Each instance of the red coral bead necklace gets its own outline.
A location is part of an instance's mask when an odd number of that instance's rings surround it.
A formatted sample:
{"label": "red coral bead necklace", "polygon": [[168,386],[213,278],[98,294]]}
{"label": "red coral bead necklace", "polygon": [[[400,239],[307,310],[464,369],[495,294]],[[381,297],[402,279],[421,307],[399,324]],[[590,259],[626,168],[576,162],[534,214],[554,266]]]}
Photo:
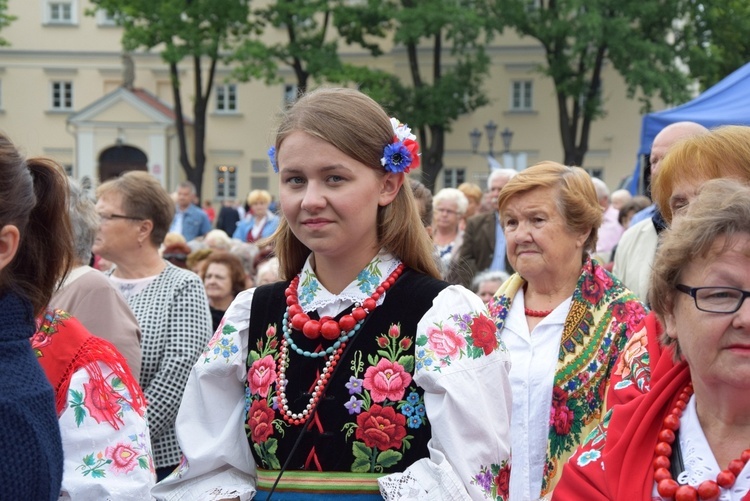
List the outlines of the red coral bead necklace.
{"label": "red coral bead necklace", "polygon": [[735,459],[730,462],[727,468],[719,473],[716,480],[707,480],[701,483],[697,488],[689,485],[680,485],[674,480],[670,471],[672,446],[676,438],[675,432],[679,429],[681,416],[693,392],[692,382],[688,384],[681,393],[673,409],[664,419],[663,424],[658,436],[659,441],[655,448],[655,457],[653,462],[654,474],[654,479],[657,484],[657,490],[660,496],[677,501],[699,500],[708,501],[713,501],[718,499],[721,493],[720,488],[729,489],[735,484],[737,477],[750,459],[750,449],[743,450],[740,459]]}
{"label": "red coral bead necklace", "polygon": [[[376,308],[378,299],[392,286],[402,273],[405,267],[402,262],[396,268],[361,305],[356,305],[350,314],[343,316],[338,322],[331,317],[324,317],[319,320],[310,319],[299,304],[297,292],[300,275],[295,277],[285,291],[287,307],[282,324],[283,332],[277,369],[277,404],[283,419],[289,424],[302,425],[312,413],[325,389],[347,343],[357,332],[367,316]],[[286,394],[287,385],[286,372],[289,362],[289,353],[290,349],[307,358],[325,358],[325,364],[313,387],[310,399],[302,412],[296,413],[290,411]],[[305,336],[311,339],[317,339],[321,336],[336,343],[324,350],[313,352],[303,350],[296,345],[291,337],[292,329],[302,331]]]}
{"label": "red coral bead necklace", "polygon": [[552,313],[553,310],[535,310],[525,307],[524,306],[524,311],[526,316],[541,318],[547,317],[548,315]]}

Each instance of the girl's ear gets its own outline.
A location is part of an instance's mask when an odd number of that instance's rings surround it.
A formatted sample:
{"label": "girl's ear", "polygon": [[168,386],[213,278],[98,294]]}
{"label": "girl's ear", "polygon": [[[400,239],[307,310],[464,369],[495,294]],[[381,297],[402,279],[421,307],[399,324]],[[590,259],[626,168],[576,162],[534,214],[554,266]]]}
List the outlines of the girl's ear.
{"label": "girl's ear", "polygon": [[0,269],[4,269],[14,258],[18,249],[20,238],[20,233],[17,227],[13,225],[7,225],[0,229]]}
{"label": "girl's ear", "polygon": [[399,173],[387,172],[382,180],[379,202],[379,206],[386,206],[392,202],[395,198],[404,181],[405,177],[404,173]]}

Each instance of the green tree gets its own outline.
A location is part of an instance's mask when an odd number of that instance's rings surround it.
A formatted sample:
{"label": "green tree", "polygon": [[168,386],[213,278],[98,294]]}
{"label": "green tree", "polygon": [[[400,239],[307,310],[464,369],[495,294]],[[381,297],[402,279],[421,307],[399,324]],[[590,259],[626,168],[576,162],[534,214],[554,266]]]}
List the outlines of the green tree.
{"label": "green tree", "polygon": [[363,83],[362,88],[393,112],[401,121],[408,124],[417,134],[422,151],[421,179],[424,184],[434,192],[437,178],[444,165],[445,136],[457,119],[489,103],[482,86],[489,74],[489,59],[484,51],[491,33],[487,30],[487,13],[482,2],[471,0],[400,0],[393,8],[394,42],[403,46],[406,51],[410,84],[393,77]]}
{"label": "green tree", "polygon": [[[278,68],[289,67],[294,73],[298,93],[306,93],[311,78],[318,82],[348,82],[361,73],[358,68],[342,62],[339,53],[339,44],[358,45],[375,57],[382,53],[377,41],[385,35],[390,24],[385,3],[379,0],[368,0],[356,2],[349,0],[277,0],[253,11],[253,19],[258,23],[259,29],[254,36],[249,37],[234,55],[233,60],[238,64],[234,75],[243,80],[263,77],[268,84],[281,81]],[[272,29],[284,35],[279,42],[267,42]]]}
{"label": "green tree", "polygon": [[[13,20],[17,19],[16,17],[8,14],[8,0],[0,0],[0,30],[10,25]],[[8,46],[11,44],[5,39],[0,36],[0,46]]]}
{"label": "green tree", "polygon": [[694,0],[693,10],[685,24],[685,30],[692,31],[692,36],[700,41],[687,47],[687,54],[685,58],[691,73],[698,81],[704,91],[746,63],[750,61],[750,3],[744,0],[724,0],[720,2],[702,2]]}
{"label": "green tree", "polygon": [[[194,183],[200,198],[205,164],[206,114],[211,93],[213,88],[217,64],[229,58],[249,33],[258,28],[250,22],[250,0],[91,0],[96,9],[101,9],[114,16],[120,26],[124,29],[122,41],[124,50],[128,51],[157,49],[169,67],[174,102],[175,120],[179,144],[179,160],[188,180]],[[181,85],[178,69],[179,64],[185,60],[191,61],[193,69],[194,94],[192,98],[193,124],[193,157],[191,161],[188,151],[184,106],[180,91]]]}
{"label": "green tree", "polygon": [[678,57],[690,43],[686,37],[693,34],[682,29],[676,20],[684,19],[690,7],[682,0],[645,0],[633,1],[611,0],[495,0],[495,14],[498,28],[509,27],[516,30],[520,35],[536,39],[544,49],[546,60],[538,69],[553,80],[557,99],[559,126],[564,153],[563,162],[568,165],[582,165],[589,146],[589,136],[593,122],[606,113],[601,94],[601,76],[606,61],[624,78],[630,99],[638,94],[644,111],[649,109],[651,100],[657,96],[666,103],[682,102],[688,98],[688,76],[679,67]]}
{"label": "green tree", "polygon": [[[422,151],[420,174],[425,185],[434,191],[435,181],[442,167],[446,133],[458,117],[486,104],[488,100],[482,91],[482,82],[487,77],[489,61],[484,51],[487,33],[485,15],[478,8],[482,2],[471,0],[360,0],[280,0],[254,12],[267,31],[271,27],[286,31],[285,41],[275,44],[265,45],[261,36],[248,41],[237,55],[242,64],[238,74],[246,78],[264,73],[270,76],[269,67],[288,66],[294,71],[298,92],[306,92],[311,79],[316,82],[355,83],[403,122],[408,124],[418,136]],[[340,44],[361,46],[374,57],[382,54],[381,44],[391,35],[395,44],[406,49],[409,72],[404,81],[395,74],[342,62],[339,53]],[[266,81],[278,81],[277,77]]]}

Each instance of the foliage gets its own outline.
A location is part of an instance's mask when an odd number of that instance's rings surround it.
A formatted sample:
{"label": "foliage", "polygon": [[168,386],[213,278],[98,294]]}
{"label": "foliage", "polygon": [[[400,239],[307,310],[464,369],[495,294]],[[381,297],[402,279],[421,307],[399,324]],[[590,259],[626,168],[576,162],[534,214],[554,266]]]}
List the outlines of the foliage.
{"label": "foliage", "polygon": [[[306,92],[311,77],[321,81],[341,82],[350,80],[350,72],[357,72],[356,68],[342,62],[339,53],[339,43],[360,46],[374,56],[380,55],[381,51],[375,40],[385,36],[389,23],[386,3],[376,0],[353,1],[349,0],[277,0],[253,11],[253,18],[260,28],[240,46],[232,59],[239,64],[235,74],[239,79],[262,78],[269,84],[281,81],[278,69],[282,67],[290,67],[294,73],[298,92]],[[274,31],[285,34],[279,42],[268,41]]]}
{"label": "foliage", "polygon": [[[16,16],[8,15],[8,0],[0,0],[0,30],[10,25],[12,21],[17,20]],[[0,46],[8,46],[11,44],[5,39],[0,36]]]}
{"label": "foliage", "polygon": [[750,4],[744,0],[723,0],[719,2],[704,2],[694,0],[691,3],[692,9],[685,24],[685,30],[691,31],[693,37],[700,41],[686,47],[687,53],[685,60],[703,90],[709,88],[746,63],[750,61]]}
{"label": "foliage", "polygon": [[[205,161],[206,112],[214,81],[216,65],[235,50],[244,38],[259,28],[250,21],[250,0],[91,0],[96,9],[101,9],[114,16],[118,24],[124,28],[122,43],[125,51],[146,50],[159,50],[164,61],[169,65],[176,117],[175,123],[179,139],[180,161],[188,179],[194,183],[200,197]],[[188,155],[183,107],[180,91],[181,84],[179,76],[178,65],[186,59],[193,64],[194,94],[192,98],[194,126],[193,159],[192,164]],[[208,60],[208,68],[204,71],[203,62]]]}
{"label": "foliage", "polygon": [[459,117],[489,103],[483,89],[483,84],[489,73],[489,59],[484,50],[489,40],[486,7],[482,2],[469,0],[400,0],[392,9],[394,42],[404,47],[407,54],[410,85],[393,75],[385,76],[374,74],[368,79],[359,80],[360,88],[372,96],[417,133],[422,151],[422,182],[434,192],[436,179],[443,167],[443,157],[445,146],[445,135]]}
{"label": "foliage", "polygon": [[515,29],[520,35],[534,38],[542,45],[547,61],[538,69],[553,80],[558,103],[560,132],[564,150],[564,163],[568,165],[581,165],[588,148],[589,135],[592,122],[606,113],[601,92],[601,77],[605,64],[610,64],[624,78],[628,91],[628,98],[638,96],[644,111],[648,110],[652,99],[657,97],[666,103],[679,103],[688,98],[688,77],[680,67],[677,57],[690,45],[693,33],[683,30],[675,20],[683,19],[690,8],[685,0],[642,0],[635,2],[616,0],[495,0],[495,13],[498,29],[509,27]]}

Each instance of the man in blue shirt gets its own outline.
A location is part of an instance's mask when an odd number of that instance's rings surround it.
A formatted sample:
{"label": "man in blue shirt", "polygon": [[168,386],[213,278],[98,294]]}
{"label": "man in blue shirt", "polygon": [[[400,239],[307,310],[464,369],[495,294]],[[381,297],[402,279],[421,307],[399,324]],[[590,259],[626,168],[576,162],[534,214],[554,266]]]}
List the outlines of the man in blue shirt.
{"label": "man in blue shirt", "polygon": [[177,186],[177,200],[175,214],[174,218],[170,227],[170,232],[174,232],[182,234],[188,242],[198,237],[203,236],[210,231],[212,227],[207,215],[202,209],[193,203],[196,193],[195,185],[189,181],[184,181]]}

